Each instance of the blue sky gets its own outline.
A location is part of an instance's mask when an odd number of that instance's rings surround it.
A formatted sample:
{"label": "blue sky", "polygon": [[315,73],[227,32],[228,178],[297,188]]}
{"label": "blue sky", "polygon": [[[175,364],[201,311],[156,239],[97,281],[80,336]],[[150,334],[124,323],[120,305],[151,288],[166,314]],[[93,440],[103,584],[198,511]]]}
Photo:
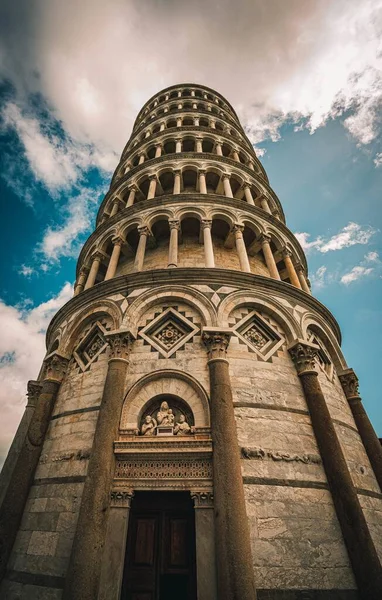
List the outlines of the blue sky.
{"label": "blue sky", "polygon": [[52,316],[71,296],[78,251],[93,227],[95,215],[139,108],[153,93],[168,85],[186,81],[198,82],[219,90],[233,104],[268,173],[271,184],[283,205],[288,225],[306,249],[314,295],[333,312],[343,332],[343,350],[348,363],[358,374],[364,403],[378,434],[382,437],[382,410],[379,397],[379,345],[382,327],[382,234],[381,187],[382,180],[381,115],[382,94],[381,59],[382,0],[320,2],[297,0],[264,3],[259,0],[169,2],[84,0],[80,2],[6,0],[0,10],[0,55],[0,194],[2,209],[0,313],[0,464],[24,409],[27,379],[37,377],[44,351],[44,332]]}

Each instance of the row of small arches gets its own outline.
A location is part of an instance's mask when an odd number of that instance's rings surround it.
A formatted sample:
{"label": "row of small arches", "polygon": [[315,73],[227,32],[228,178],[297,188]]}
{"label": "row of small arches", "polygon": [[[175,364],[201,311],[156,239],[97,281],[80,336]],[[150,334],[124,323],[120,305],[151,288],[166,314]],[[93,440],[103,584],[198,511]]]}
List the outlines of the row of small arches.
{"label": "row of small arches", "polygon": [[205,102],[189,101],[183,101],[176,103],[169,103],[168,105],[157,108],[151,112],[148,116],[140,121],[140,126],[160,117],[162,115],[175,113],[181,110],[204,111],[209,112],[226,120],[227,118],[231,121],[237,120],[232,115],[214,105]]}

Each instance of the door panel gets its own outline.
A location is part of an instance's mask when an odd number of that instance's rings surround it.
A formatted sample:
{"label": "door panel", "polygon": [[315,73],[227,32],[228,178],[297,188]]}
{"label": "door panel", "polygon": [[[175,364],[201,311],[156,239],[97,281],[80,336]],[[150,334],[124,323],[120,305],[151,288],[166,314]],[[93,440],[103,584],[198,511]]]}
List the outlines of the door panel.
{"label": "door panel", "polygon": [[196,600],[195,551],[195,534],[194,511],[189,493],[137,492],[133,500],[129,519],[128,536],[121,600]]}

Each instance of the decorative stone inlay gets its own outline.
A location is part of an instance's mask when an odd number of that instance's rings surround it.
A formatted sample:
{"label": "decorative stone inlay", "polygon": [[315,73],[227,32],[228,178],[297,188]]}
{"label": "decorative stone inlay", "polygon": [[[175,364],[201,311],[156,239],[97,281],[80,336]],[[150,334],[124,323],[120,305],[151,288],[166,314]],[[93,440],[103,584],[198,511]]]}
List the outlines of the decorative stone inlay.
{"label": "decorative stone inlay", "polygon": [[241,447],[241,456],[246,459],[260,459],[269,458],[274,461],[297,462],[301,462],[305,464],[322,464],[321,457],[318,455],[306,453],[302,454],[291,454],[287,452],[279,451],[267,451],[261,448],[255,448]]}
{"label": "decorative stone inlay", "polygon": [[93,362],[95,362],[100,354],[107,348],[107,342],[105,338],[106,330],[98,320],[91,328],[84,338],[74,350],[73,355],[77,363],[83,371],[88,370]]}
{"label": "decorative stone inlay", "polygon": [[298,376],[307,372],[315,372],[315,358],[317,351],[319,348],[318,346],[305,341],[296,340],[288,349],[290,353],[293,362],[296,368]]}
{"label": "decorative stone inlay", "polygon": [[354,370],[349,368],[344,371],[339,375],[339,379],[347,399],[352,398],[359,398],[359,385],[358,378]]}
{"label": "decorative stone inlay", "polygon": [[138,334],[165,357],[168,358],[172,355],[198,332],[198,327],[173,308],[168,308],[142,329]]}
{"label": "decorative stone inlay", "polygon": [[208,508],[213,508],[213,491],[191,491],[191,497],[194,503],[195,509]]}
{"label": "decorative stone inlay", "polygon": [[145,458],[141,459],[123,460],[117,460],[116,467],[115,477],[120,479],[139,480],[164,479],[172,480],[185,479],[206,479],[210,480],[212,477],[212,463],[210,459],[202,458],[182,458],[156,459],[155,457]]}
{"label": "decorative stone inlay", "polygon": [[130,508],[132,499],[134,495],[134,491],[131,489],[112,489],[110,496],[110,507],[126,508]]}
{"label": "decorative stone inlay", "polygon": [[44,380],[52,381],[60,383],[65,375],[67,368],[68,363],[68,359],[56,353],[53,353],[45,359],[45,367]]}
{"label": "decorative stone inlay", "polygon": [[284,344],[285,340],[283,336],[278,332],[255,311],[252,311],[238,322],[234,327],[234,331],[238,338],[245,342],[249,349],[255,353],[264,360],[269,360],[280,348]]}

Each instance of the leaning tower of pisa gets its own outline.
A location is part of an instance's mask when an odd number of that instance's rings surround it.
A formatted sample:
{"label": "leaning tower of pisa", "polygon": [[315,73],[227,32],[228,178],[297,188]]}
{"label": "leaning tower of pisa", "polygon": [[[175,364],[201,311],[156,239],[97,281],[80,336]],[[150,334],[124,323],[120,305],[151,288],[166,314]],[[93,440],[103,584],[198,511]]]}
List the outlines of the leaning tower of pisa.
{"label": "leaning tower of pisa", "polygon": [[360,401],[356,374],[348,367],[340,349],[341,336],[337,322],[327,308],[311,295],[305,252],[287,226],[283,209],[231,105],[218,92],[196,84],[175,85],[156,94],[142,107],[98,213],[96,226],[79,255],[74,296],[54,317],[47,332],[47,352],[39,378],[28,383],[28,405],[3,469],[0,514],[0,546],[1,598],[57,600],[329,600],[381,600],[382,468],[381,447]]}

